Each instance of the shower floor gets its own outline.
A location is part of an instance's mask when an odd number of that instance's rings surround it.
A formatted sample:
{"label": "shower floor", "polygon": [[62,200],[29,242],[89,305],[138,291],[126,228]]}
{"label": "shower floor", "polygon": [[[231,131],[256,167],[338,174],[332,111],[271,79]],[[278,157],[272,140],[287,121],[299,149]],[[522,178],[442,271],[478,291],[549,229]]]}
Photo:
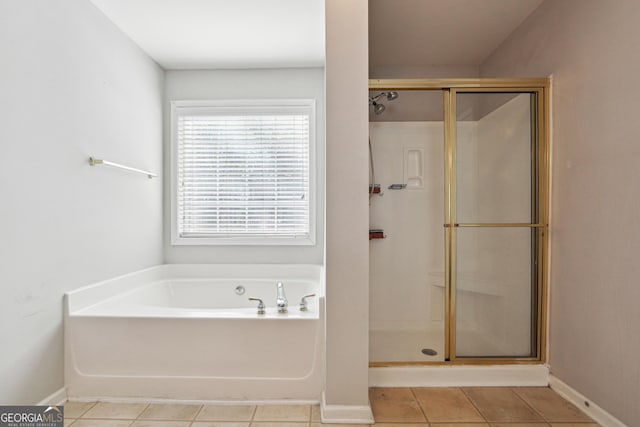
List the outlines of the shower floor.
{"label": "shower floor", "polygon": [[[369,356],[371,362],[417,362],[444,361],[444,330],[372,330],[370,333]],[[422,349],[431,349],[436,351],[438,355],[432,356],[426,355],[422,353]]]}
{"label": "shower floor", "polygon": [[[433,362],[444,361],[444,330],[370,330],[369,355],[370,362]],[[474,349],[473,354],[502,354],[488,341],[483,339],[476,331],[468,330],[462,330],[458,332],[458,342],[464,342],[465,348]],[[422,349],[431,349],[436,351],[438,355],[432,356],[422,353]]]}

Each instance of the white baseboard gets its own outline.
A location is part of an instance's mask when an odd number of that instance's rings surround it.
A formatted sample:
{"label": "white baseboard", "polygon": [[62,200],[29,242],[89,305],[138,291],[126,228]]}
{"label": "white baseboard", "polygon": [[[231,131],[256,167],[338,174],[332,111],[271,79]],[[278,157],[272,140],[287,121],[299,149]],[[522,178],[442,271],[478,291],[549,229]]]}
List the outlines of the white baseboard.
{"label": "white baseboard", "polygon": [[553,390],[580,409],[583,412],[590,417],[600,425],[604,427],[628,427],[623,423],[605,410],[561,380],[553,375],[550,375],[550,386]]}
{"label": "white baseboard", "polygon": [[332,405],[326,403],[325,394],[323,391],[321,405],[321,422],[331,424],[374,424],[374,420],[372,411],[370,405]]}
{"label": "white baseboard", "polygon": [[549,382],[549,369],[547,365],[511,365],[489,366],[414,366],[369,368],[369,387],[435,387],[490,386],[547,386]]}
{"label": "white baseboard", "polygon": [[55,406],[59,406],[66,402],[67,398],[66,388],[63,387],[50,395],[44,398],[44,399],[37,403],[37,405],[41,406],[48,405]]}

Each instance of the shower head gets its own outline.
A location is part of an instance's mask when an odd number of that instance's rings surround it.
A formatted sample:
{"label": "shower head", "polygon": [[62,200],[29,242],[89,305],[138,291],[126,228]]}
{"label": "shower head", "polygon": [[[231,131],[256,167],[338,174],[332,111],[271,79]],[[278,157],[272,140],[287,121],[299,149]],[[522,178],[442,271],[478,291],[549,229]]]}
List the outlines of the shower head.
{"label": "shower head", "polygon": [[381,114],[385,111],[386,107],[382,104],[376,103],[375,100],[372,104],[374,113],[377,115],[379,115]]}
{"label": "shower head", "polygon": [[392,91],[387,92],[382,92],[372,97],[369,97],[369,106],[373,108],[373,112],[377,115],[382,114],[386,109],[385,105],[378,102],[378,99],[384,96],[388,101],[392,101],[398,98],[398,92]]}

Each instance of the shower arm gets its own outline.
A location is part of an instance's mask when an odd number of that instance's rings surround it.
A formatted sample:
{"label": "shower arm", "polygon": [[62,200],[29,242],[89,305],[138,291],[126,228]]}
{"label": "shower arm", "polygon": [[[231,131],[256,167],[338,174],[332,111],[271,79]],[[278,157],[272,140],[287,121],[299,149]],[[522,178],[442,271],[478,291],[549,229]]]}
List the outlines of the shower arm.
{"label": "shower arm", "polygon": [[373,97],[369,97],[369,103],[370,105],[374,103],[382,96],[386,94],[387,93],[383,92]]}
{"label": "shower arm", "polygon": [[372,97],[369,97],[369,105],[372,105],[376,103],[380,97],[385,96],[387,97],[387,100],[392,101],[398,98],[398,93],[393,91],[386,91],[378,94]]}

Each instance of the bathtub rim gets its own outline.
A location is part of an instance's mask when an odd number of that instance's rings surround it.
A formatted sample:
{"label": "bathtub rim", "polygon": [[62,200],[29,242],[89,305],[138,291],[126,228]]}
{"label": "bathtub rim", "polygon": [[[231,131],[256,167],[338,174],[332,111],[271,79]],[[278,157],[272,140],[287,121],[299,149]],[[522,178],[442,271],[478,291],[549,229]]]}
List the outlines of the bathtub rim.
{"label": "bathtub rim", "polygon": [[140,286],[166,280],[181,280],[210,278],[235,279],[261,279],[274,277],[274,280],[289,280],[293,279],[308,280],[318,280],[317,298],[325,298],[325,271],[323,265],[315,264],[161,264],[94,283],[64,293],[64,301],[65,315],[82,315],[79,312],[94,305],[129,292]]}

